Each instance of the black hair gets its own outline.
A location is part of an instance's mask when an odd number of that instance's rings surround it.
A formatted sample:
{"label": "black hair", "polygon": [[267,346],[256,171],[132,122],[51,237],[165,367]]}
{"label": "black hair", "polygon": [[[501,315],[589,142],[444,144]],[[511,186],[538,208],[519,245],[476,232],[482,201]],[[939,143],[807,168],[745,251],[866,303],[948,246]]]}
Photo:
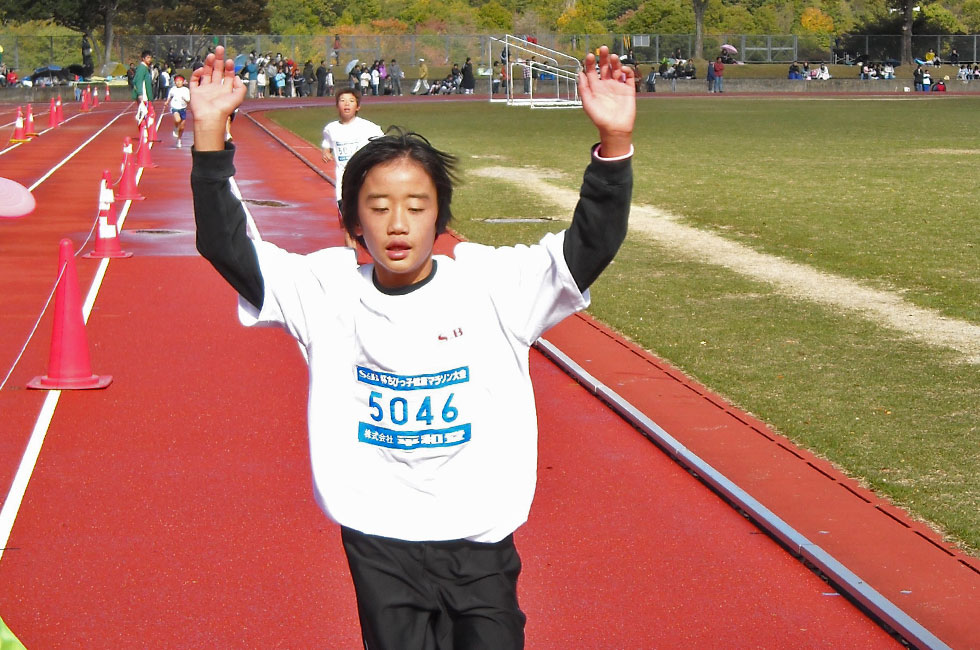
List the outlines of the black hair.
{"label": "black hair", "polygon": [[344,229],[363,246],[364,238],[355,234],[355,229],[360,224],[358,212],[358,195],[367,175],[375,166],[399,159],[406,158],[418,163],[425,171],[435,185],[437,204],[436,235],[445,232],[452,218],[451,203],[454,184],[457,180],[457,158],[451,154],[438,150],[425,138],[419,134],[407,131],[394,125],[386,131],[385,136],[372,139],[349,159],[343,176],[341,204]]}
{"label": "black hair", "polygon": [[348,94],[353,96],[358,107],[361,103],[361,93],[355,89],[351,88],[342,88],[337,92],[335,102],[339,106],[341,96]]}
{"label": "black hair", "polygon": [[152,56],[153,52],[150,50],[143,50],[141,54],[140,59],[146,58],[148,56]]}

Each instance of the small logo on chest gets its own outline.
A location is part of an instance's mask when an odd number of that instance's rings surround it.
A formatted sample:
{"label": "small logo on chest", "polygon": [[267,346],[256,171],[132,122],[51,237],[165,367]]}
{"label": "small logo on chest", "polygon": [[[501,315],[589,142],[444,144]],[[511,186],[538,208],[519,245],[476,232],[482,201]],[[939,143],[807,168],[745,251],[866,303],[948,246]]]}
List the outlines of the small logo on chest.
{"label": "small logo on chest", "polygon": [[463,334],[462,328],[455,328],[449,333],[442,333],[438,335],[438,340],[443,341],[449,341],[449,340],[461,337]]}

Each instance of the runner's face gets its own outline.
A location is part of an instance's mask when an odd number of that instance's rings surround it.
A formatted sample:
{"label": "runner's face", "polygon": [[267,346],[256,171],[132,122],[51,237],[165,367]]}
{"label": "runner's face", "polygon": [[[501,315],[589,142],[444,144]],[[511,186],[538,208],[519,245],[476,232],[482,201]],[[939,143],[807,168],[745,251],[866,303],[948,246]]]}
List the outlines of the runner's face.
{"label": "runner's face", "polygon": [[436,188],[431,178],[420,164],[408,158],[399,158],[373,167],[366,176],[358,196],[358,214],[360,223],[355,229],[355,234],[363,237],[366,246],[375,263],[375,272],[378,283],[385,288],[397,288],[407,286],[425,279],[431,273],[433,244],[435,240],[438,211]]}
{"label": "runner's face", "polygon": [[337,106],[338,114],[341,122],[345,123],[353,120],[357,113],[359,108],[356,98],[351,93],[345,93],[338,98]]}

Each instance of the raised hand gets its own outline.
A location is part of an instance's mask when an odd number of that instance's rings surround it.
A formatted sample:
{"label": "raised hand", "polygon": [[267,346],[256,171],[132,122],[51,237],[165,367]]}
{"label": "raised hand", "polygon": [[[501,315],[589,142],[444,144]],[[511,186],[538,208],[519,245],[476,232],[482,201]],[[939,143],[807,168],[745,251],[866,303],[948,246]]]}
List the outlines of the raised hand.
{"label": "raised hand", "polygon": [[190,108],[194,119],[195,149],[199,151],[220,150],[224,148],[225,125],[227,119],[244,100],[246,89],[242,81],[234,72],[234,61],[230,59],[226,60],[224,46],[217,46],[213,54],[208,54],[203,66],[192,73],[189,85],[191,97]]}
{"label": "raised hand", "polygon": [[595,54],[589,53],[578,76],[579,91],[585,112],[599,130],[602,157],[614,157],[628,154],[631,147],[636,110],[635,91],[635,74],[632,67],[622,64],[618,56],[610,53],[606,46],[601,46],[599,53],[597,70]]}

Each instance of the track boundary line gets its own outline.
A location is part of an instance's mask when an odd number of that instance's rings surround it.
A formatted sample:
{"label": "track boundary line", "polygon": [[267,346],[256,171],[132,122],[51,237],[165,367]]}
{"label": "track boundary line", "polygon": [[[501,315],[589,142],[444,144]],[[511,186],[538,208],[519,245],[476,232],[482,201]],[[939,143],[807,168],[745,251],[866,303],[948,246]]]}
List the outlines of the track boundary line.
{"label": "track boundary line", "polygon": [[649,439],[666,452],[677,463],[695,475],[739,509],[746,513],[753,523],[769,533],[794,555],[814,566],[876,617],[918,647],[940,650],[951,650],[949,646],[863,580],[832,555],[800,533],[731,480],[689,449],[627,400],[597,379],[543,336],[534,344],[537,349],[594,395],[607,404],[621,417],[636,427]]}
{"label": "track boundary line", "polygon": [[[1,562],[14,524],[38,459],[62,392],[61,390],[50,390],[43,403],[7,495],[0,510],[0,560]],[[102,258],[96,271],[82,307],[83,323],[87,324],[111,258]],[[42,183],[117,120],[125,114],[126,108],[105,125],[30,187],[31,191]],[[133,201],[127,199],[117,221],[117,226],[120,231]],[[136,183],[141,180],[143,169],[137,171]]]}
{"label": "track boundary line", "polygon": [[113,123],[124,115],[124,112],[120,112],[94,134],[77,147],[77,148],[53,167],[38,180],[27,189],[32,192],[48,178],[70,160],[97,137],[110,127]]}
{"label": "track boundary line", "polygon": [[[0,510],[0,560],[2,560],[14,524],[31,478],[61,395],[62,390],[50,390],[45,399],[7,495]],[[110,258],[102,258],[82,307],[83,322],[87,323],[106,272]]]}

